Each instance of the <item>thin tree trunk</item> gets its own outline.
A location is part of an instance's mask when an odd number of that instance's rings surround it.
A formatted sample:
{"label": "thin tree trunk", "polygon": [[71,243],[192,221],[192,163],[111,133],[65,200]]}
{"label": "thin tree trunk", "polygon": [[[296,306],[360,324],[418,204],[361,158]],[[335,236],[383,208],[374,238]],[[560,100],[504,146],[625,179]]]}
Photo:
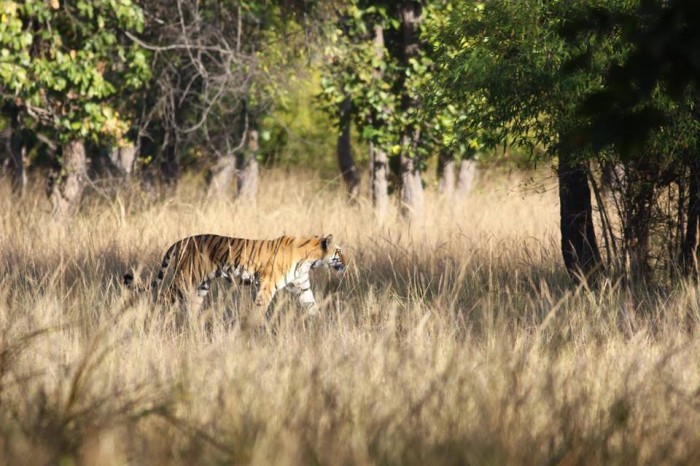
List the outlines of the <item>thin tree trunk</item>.
{"label": "thin tree trunk", "polygon": [[689,196],[685,237],[681,247],[681,264],[682,272],[687,276],[697,274],[698,268],[697,258],[698,246],[698,232],[700,216],[700,172],[695,163],[691,163],[690,174]]}
{"label": "thin tree trunk", "polygon": [[[385,220],[388,210],[389,203],[388,188],[388,177],[389,169],[387,152],[375,142],[370,142],[369,147],[370,174],[371,182],[371,195],[374,209],[377,217],[381,223]],[[383,29],[380,25],[375,25],[374,44],[374,53],[377,59],[377,63],[381,63],[384,58],[385,49]],[[380,66],[376,66],[373,70],[373,79],[379,81],[383,80],[383,71]],[[369,124],[376,128],[379,124],[379,120],[378,115],[373,114],[370,118]]]}
{"label": "thin tree trunk", "polygon": [[382,221],[386,218],[389,203],[388,190],[388,157],[386,152],[370,142],[369,148],[370,154],[370,166],[372,193],[372,202],[378,219]]}
{"label": "thin tree trunk", "polygon": [[645,282],[651,274],[650,257],[650,238],[654,198],[656,188],[655,183],[649,179],[648,175],[654,176],[643,167],[636,175],[640,178],[634,183],[630,183],[631,188],[627,194],[627,198],[623,232],[624,243],[627,261],[626,266],[630,278],[638,282]]}
{"label": "thin tree trunk", "polygon": [[12,193],[20,197],[24,195],[26,189],[27,179],[25,167],[26,161],[26,147],[23,143],[21,122],[22,116],[22,111],[18,106],[14,105],[10,108],[10,134],[7,143],[7,148],[11,158],[13,167],[12,178]]}
{"label": "thin tree trunk", "polygon": [[598,270],[601,265],[601,259],[594,230],[590,188],[588,184],[586,165],[580,162],[573,160],[568,155],[559,157],[558,176],[559,180],[561,247],[566,269],[573,278],[578,279],[581,275],[589,276]]}
{"label": "thin tree trunk", "polygon": [[424,195],[420,171],[416,164],[416,160],[412,157],[402,153],[400,166],[402,187],[401,192],[401,213],[404,218],[421,218],[424,208]]}
{"label": "thin tree trunk", "polygon": [[438,193],[449,201],[454,197],[456,183],[455,166],[456,165],[453,154],[442,152],[439,155],[437,168],[438,182]]}
{"label": "thin tree trunk", "polygon": [[110,153],[110,159],[114,167],[115,167],[119,170],[120,174],[126,178],[130,177],[133,171],[134,163],[136,159],[136,147],[132,144],[121,147],[115,146]]}
{"label": "thin tree trunk", "polygon": [[463,199],[467,198],[473,190],[478,178],[477,162],[472,159],[463,159],[460,163],[457,181],[456,193],[458,198]]}
{"label": "thin tree trunk", "polygon": [[84,143],[82,140],[73,140],[63,145],[62,152],[62,164],[63,174],[56,180],[52,187],[50,195],[54,213],[57,217],[62,218],[74,215],[78,211],[87,176],[87,161]]}
{"label": "thin tree trunk", "polygon": [[232,184],[236,174],[236,158],[232,155],[226,155],[219,158],[215,164],[210,169],[207,179],[207,197],[220,197],[225,195]]}
{"label": "thin tree trunk", "polygon": [[337,153],[339,165],[343,179],[345,183],[348,196],[351,201],[356,200],[359,193],[360,183],[360,177],[353,158],[351,148],[351,124],[352,120],[351,107],[351,100],[347,96],[340,105],[339,108],[340,131],[337,142]]}
{"label": "thin tree trunk", "polygon": [[[184,126],[185,117],[188,103],[181,101],[183,90],[172,90],[171,105],[168,109],[170,113],[166,119],[165,139],[164,157],[160,165],[162,180],[166,188],[174,189],[177,185],[180,175],[180,163],[179,150],[181,134],[181,130]],[[194,84],[196,89],[201,86],[201,82],[198,79]]]}
{"label": "thin tree trunk", "polygon": [[[684,239],[681,245],[680,259],[680,263],[683,273],[687,276],[694,275],[697,277],[699,271],[698,258],[698,248],[700,241],[699,235],[700,223],[700,164],[694,160],[693,154],[690,154],[690,180],[686,230]],[[692,113],[696,121],[700,121],[700,93],[695,92],[694,97],[695,104]]]}
{"label": "thin tree trunk", "polygon": [[238,197],[243,199],[255,201],[257,193],[259,172],[259,165],[257,157],[259,146],[258,133],[257,129],[251,128],[246,132],[246,148],[239,156],[237,162]]}
{"label": "thin tree trunk", "polygon": [[[420,130],[410,123],[402,129],[400,160],[400,174],[402,186],[401,193],[401,214],[407,218],[417,218],[422,216],[424,203],[423,187],[420,175],[420,169],[415,151],[420,138]],[[419,34],[419,26],[422,20],[422,7],[420,3],[415,1],[403,1],[400,6],[400,12],[403,36],[403,46],[401,59],[404,69],[408,69],[410,65],[410,60],[417,57],[420,49]],[[405,73],[401,81],[401,110],[403,114],[409,114],[411,109],[417,106],[415,98],[411,96],[406,88],[406,78]]]}
{"label": "thin tree trunk", "polygon": [[164,154],[165,157],[161,165],[161,170],[164,184],[168,186],[172,186],[176,185],[179,178],[179,160],[177,152],[178,144],[178,135],[176,130],[173,128],[168,131],[168,138],[165,149]]}

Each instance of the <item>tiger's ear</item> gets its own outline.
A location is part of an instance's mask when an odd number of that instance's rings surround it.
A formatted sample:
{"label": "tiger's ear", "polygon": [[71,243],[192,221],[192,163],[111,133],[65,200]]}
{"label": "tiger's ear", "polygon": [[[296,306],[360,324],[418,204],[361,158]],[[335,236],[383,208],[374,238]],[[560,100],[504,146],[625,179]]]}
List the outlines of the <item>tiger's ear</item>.
{"label": "tiger's ear", "polygon": [[327,236],[321,240],[321,245],[322,249],[327,250],[329,250],[332,243],[332,235],[329,235]]}

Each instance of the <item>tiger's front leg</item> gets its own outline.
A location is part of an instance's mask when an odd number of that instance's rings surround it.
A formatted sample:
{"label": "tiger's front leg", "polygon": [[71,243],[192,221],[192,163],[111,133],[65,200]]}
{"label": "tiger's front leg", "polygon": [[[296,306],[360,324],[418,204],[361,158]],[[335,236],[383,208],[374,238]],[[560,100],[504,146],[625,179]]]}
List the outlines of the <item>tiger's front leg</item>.
{"label": "tiger's front leg", "polygon": [[271,302],[276,290],[274,283],[267,279],[256,279],[253,284],[255,292],[254,305],[248,320],[250,325],[255,326],[262,326],[265,322],[265,314]]}
{"label": "tiger's front leg", "polygon": [[303,290],[299,295],[299,302],[309,315],[318,315],[319,311],[313,293],[310,288],[308,288]]}
{"label": "tiger's front leg", "polygon": [[311,315],[316,315],[319,313],[314,295],[312,291],[309,276],[305,275],[296,280],[289,288],[292,292],[297,295],[301,306]]}

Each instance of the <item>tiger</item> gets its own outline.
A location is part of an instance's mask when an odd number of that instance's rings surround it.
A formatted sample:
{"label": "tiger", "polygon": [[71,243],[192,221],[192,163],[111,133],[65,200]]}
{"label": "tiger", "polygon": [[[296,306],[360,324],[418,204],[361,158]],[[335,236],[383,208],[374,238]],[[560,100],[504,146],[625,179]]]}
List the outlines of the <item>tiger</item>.
{"label": "tiger", "polygon": [[[315,298],[310,285],[309,270],[320,267],[329,267],[341,275],[347,267],[341,246],[334,244],[332,235],[308,237],[283,236],[270,240],[255,240],[208,234],[185,237],[171,245],[165,253],[156,279],[152,284],[159,297],[168,296],[171,302],[183,299],[188,291],[195,291],[198,298],[203,299],[208,294],[212,279],[223,278],[230,282],[253,286],[255,307],[263,313],[267,310],[276,292],[285,288],[297,296],[300,304],[311,313],[317,313]],[[162,288],[164,278],[173,261],[173,274],[169,286]],[[134,275],[128,272],[124,277],[124,283],[128,289],[133,285]]]}

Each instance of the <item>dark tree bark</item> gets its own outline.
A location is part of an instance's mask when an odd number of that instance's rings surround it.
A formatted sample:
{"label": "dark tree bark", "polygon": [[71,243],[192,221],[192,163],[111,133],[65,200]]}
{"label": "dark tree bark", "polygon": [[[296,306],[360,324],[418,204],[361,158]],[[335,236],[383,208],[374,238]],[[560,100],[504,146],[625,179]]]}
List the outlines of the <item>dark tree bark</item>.
{"label": "dark tree bark", "polygon": [[64,218],[74,215],[78,211],[87,176],[87,160],[84,142],[81,140],[73,140],[63,145],[62,152],[62,167],[63,173],[55,179],[51,187],[50,193],[50,197],[53,207],[54,215],[60,218]]}
{"label": "dark tree bark", "polygon": [[26,163],[26,147],[23,140],[22,133],[22,123],[23,113],[21,108],[16,105],[11,105],[8,111],[9,117],[9,125],[10,133],[7,142],[7,149],[12,161],[12,193],[20,197],[24,195],[26,189],[27,179],[25,167]]}
{"label": "dark tree bark", "polygon": [[[680,258],[680,264],[682,272],[687,276],[695,275],[697,277],[699,271],[698,258],[698,247],[700,240],[699,236],[700,220],[700,163],[698,163],[694,154],[689,153],[690,184],[689,186],[686,231],[681,245]],[[694,96],[695,105],[692,111],[693,116],[696,121],[700,121],[700,93],[696,92]]]}
{"label": "dark tree bark", "polygon": [[594,230],[591,198],[586,165],[580,161],[572,160],[569,155],[560,157],[558,169],[560,208],[561,247],[566,269],[573,278],[578,279],[581,275],[588,276],[598,271],[601,265],[601,259]]}
{"label": "dark tree bark", "polygon": [[352,124],[351,101],[347,96],[339,106],[339,116],[340,130],[337,142],[337,155],[340,169],[346,188],[348,196],[350,200],[356,200],[359,194],[360,182],[360,177],[353,158],[351,148],[351,122]]}
{"label": "dark tree bark", "polygon": [[[423,214],[424,196],[419,164],[414,153],[420,138],[420,130],[411,124],[403,128],[400,140],[401,146],[400,161],[401,195],[401,216],[418,218]],[[399,5],[403,43],[401,60],[404,70],[410,66],[410,60],[417,57],[420,49],[419,32],[419,27],[422,20],[422,7],[420,3],[415,1],[404,1]],[[416,107],[417,103],[413,97],[408,94],[404,76],[401,81],[401,110],[404,114],[408,114],[412,108]]]}
{"label": "dark tree bark", "polygon": [[452,153],[441,152],[439,155],[437,167],[438,185],[438,191],[445,199],[450,200],[454,197],[456,185],[456,172],[455,174],[456,165],[454,157]]}
{"label": "dark tree bark", "polygon": [[627,197],[625,204],[625,213],[623,234],[626,263],[626,271],[632,279],[639,281],[646,281],[651,274],[650,257],[650,239],[656,183],[649,178],[655,176],[644,167],[637,174],[637,180],[628,184]]}
{"label": "dark tree bark", "polygon": [[176,185],[179,179],[179,158],[177,153],[179,136],[177,130],[174,128],[169,128],[167,132],[167,139],[164,152],[164,158],[161,164],[161,171],[163,183],[168,186],[172,186]]}

